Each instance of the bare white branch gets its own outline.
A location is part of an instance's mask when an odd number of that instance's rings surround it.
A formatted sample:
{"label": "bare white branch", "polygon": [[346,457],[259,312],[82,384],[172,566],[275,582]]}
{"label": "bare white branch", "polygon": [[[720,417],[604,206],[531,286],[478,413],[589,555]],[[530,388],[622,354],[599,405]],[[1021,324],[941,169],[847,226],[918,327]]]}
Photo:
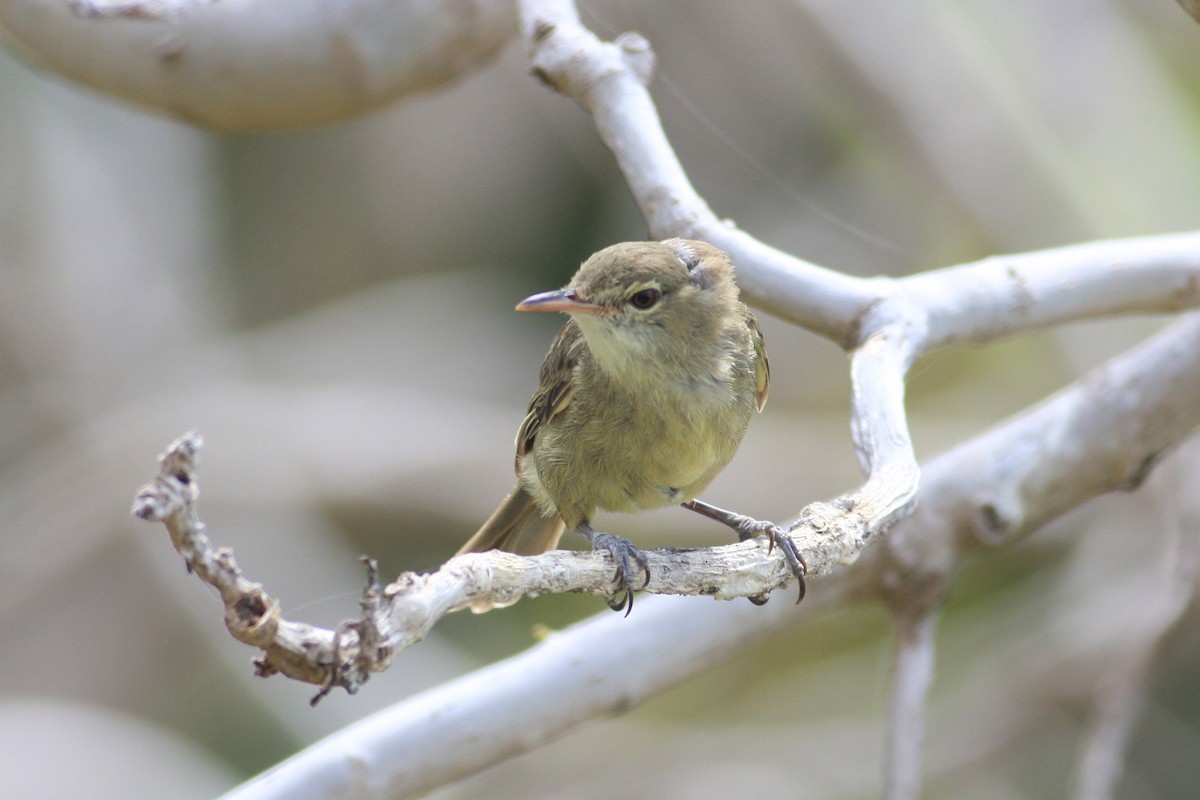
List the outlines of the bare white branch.
{"label": "bare white branch", "polygon": [[918,486],[919,472],[910,436],[904,406],[904,377],[914,357],[917,343],[906,324],[901,323],[879,329],[863,342],[851,355],[852,407],[852,433],[861,466],[868,477],[867,483],[846,502],[847,507],[862,512],[871,531],[881,530],[915,498]]}
{"label": "bare white branch", "polygon": [[889,710],[884,775],[884,800],[915,800],[921,795],[921,758],[926,697],[933,678],[935,649],[935,632],[938,615],[936,607],[928,606],[919,607],[906,606],[896,609],[894,616],[897,631],[892,692]]}
{"label": "bare white branch", "polygon": [[[1026,535],[1054,517],[1105,491],[1136,489],[1167,450],[1176,445],[1200,423],[1200,314],[1192,314],[1143,344],[1100,367],[1069,388],[1003,424],[933,460],[923,468],[921,504],[883,540],[863,556],[869,572],[894,573],[880,585],[944,586],[967,553]],[[869,585],[865,590],[876,594],[881,586]]]}
{"label": "bare white branch", "polygon": [[911,307],[920,309],[927,327],[923,348],[925,352],[953,343],[985,343],[1023,332],[1085,318],[1134,313],[1166,313],[1196,307],[1200,300],[1200,232],[1093,242],[1016,255],[990,257],[979,262],[926,272],[897,280],[898,293]]}
{"label": "bare white branch", "polygon": [[330,5],[316,0],[289,3],[285,8],[271,2],[202,2],[198,0],[14,0],[0,4],[0,27],[39,64],[102,91],[215,130],[254,130],[286,128],[341,121],[364,114],[400,97],[447,82],[488,61],[510,37],[515,27],[512,3],[501,0],[475,0],[471,2],[400,3],[383,0],[351,0]]}

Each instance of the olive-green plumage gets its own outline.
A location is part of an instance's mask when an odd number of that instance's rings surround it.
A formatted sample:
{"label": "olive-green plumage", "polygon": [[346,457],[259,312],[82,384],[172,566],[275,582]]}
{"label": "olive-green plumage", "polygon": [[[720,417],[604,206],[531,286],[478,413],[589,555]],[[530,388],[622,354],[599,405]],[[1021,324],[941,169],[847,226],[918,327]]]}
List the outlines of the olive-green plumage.
{"label": "olive-green plumage", "polygon": [[596,510],[632,512],[692,501],[732,459],[753,413],[766,403],[770,373],[761,332],[754,317],[740,300],[731,262],[723,251],[700,241],[672,239],[661,242],[632,242],[613,245],[589,257],[564,289],[532,296],[517,306],[518,310],[563,311],[571,316],[551,344],[526,416],[517,434],[517,487],[459,552],[482,551],[497,548],[530,555],[554,548],[565,526],[624,560],[624,581],[627,590],[631,558],[644,566],[644,556],[625,541],[593,531],[589,524]]}

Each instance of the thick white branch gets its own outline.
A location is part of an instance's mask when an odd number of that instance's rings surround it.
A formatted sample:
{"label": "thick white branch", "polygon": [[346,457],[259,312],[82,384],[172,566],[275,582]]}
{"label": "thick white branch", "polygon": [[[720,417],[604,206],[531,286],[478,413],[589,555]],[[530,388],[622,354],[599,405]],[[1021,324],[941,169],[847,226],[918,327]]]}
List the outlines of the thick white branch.
{"label": "thick white branch", "polygon": [[978,262],[925,272],[896,280],[896,297],[922,312],[927,330],[923,345],[924,352],[955,343],[982,343],[1053,325],[1084,318],[1133,313],[1166,313],[1196,307],[1200,302],[1200,232],[1100,241],[1021,254],[991,257]]}
{"label": "thick white branch", "polygon": [[0,3],[0,28],[32,61],[84,84],[159,111],[218,131],[290,128],[346,120],[375,109],[402,96],[441,84],[487,62],[512,35],[515,21],[511,0],[483,0],[424,2],[385,0],[294,0],[283,5],[267,0],[216,2],[200,0],[6,0]]}
{"label": "thick white branch", "polygon": [[[1102,492],[1138,487],[1164,453],[1200,424],[1200,314],[1195,312],[1138,347],[1096,369],[1065,390],[986,433],[958,446],[924,467],[921,501],[910,517],[901,522],[881,544],[864,554],[866,574],[890,575],[884,583],[894,586],[945,587],[961,560],[974,550],[1007,542],[1031,532],[1050,519]],[[880,590],[873,577],[864,590],[873,594]]]}
{"label": "thick white branch", "polygon": [[908,429],[904,405],[905,375],[914,358],[919,338],[911,334],[910,327],[902,322],[878,329],[853,352],[851,358],[851,387],[852,433],[860,463],[868,478],[867,483],[844,502],[848,509],[863,514],[869,531],[877,531],[885,527],[915,499],[920,474]]}

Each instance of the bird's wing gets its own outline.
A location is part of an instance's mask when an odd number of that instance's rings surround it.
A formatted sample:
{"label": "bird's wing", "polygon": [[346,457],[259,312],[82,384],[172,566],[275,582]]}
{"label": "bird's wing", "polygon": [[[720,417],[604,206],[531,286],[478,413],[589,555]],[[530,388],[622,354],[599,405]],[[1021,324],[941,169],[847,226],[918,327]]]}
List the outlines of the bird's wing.
{"label": "bird's wing", "polygon": [[755,316],[747,310],[746,315],[746,321],[750,331],[755,353],[756,399],[757,410],[761,412],[764,407],[768,397],[770,380],[770,369],[763,334]]}
{"label": "bird's wing", "polygon": [[567,408],[571,400],[574,369],[586,344],[581,332],[574,320],[569,320],[560,330],[550,347],[540,372],[538,387],[530,402],[528,412],[517,433],[515,468],[519,477],[521,470],[521,462],[527,452],[531,450],[539,430],[555,416]]}

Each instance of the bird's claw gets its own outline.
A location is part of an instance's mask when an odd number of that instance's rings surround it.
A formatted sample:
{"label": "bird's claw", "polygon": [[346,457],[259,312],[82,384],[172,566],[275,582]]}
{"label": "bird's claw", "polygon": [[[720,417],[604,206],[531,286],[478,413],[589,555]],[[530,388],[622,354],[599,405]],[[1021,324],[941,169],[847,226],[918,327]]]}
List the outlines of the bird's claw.
{"label": "bird's claw", "polygon": [[613,611],[624,611],[627,617],[633,608],[635,564],[644,575],[643,589],[650,582],[649,560],[646,554],[627,540],[607,533],[595,532],[592,537],[593,548],[606,550],[613,558],[617,566],[612,580],[618,585],[618,593],[606,602]]}
{"label": "bird's claw", "polygon": [[796,577],[798,585],[798,596],[796,602],[797,606],[804,598],[806,593],[806,577],[808,569],[805,560],[788,532],[777,526],[773,526],[767,534],[769,543],[769,552],[775,544],[781,549],[792,573]]}
{"label": "bird's claw", "polygon": [[806,592],[806,584],[807,564],[788,531],[771,522],[745,518],[736,528],[741,541],[761,535],[767,536],[769,555],[777,545],[783,554],[793,575],[797,579],[799,592],[796,605],[804,599]]}

